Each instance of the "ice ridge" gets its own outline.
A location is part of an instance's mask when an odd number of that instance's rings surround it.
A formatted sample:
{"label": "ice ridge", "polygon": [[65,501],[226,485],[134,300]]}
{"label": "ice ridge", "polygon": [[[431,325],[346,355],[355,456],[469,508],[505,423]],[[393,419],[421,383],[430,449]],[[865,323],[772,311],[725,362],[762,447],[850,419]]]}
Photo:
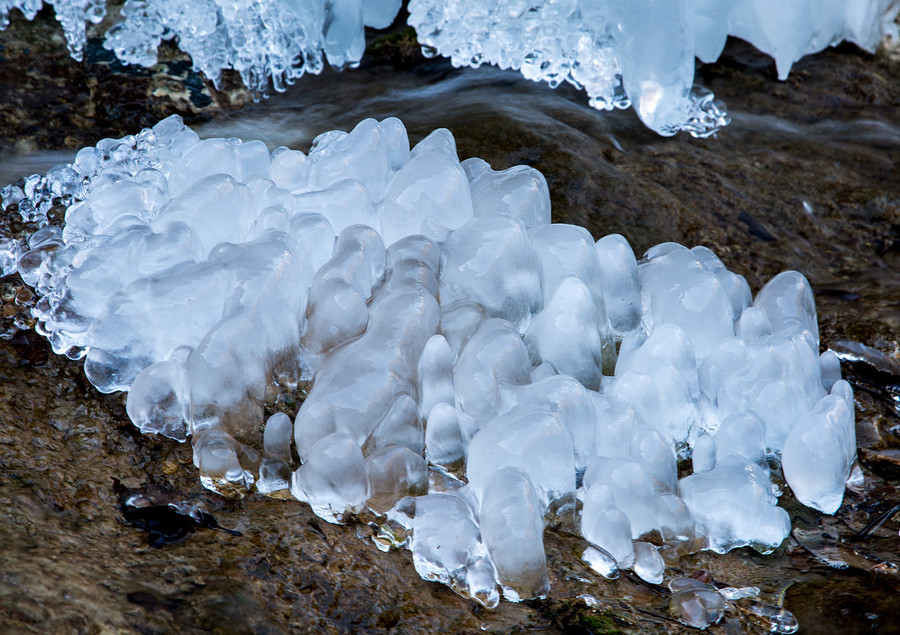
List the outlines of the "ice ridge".
{"label": "ice ridge", "polygon": [[[278,0],[230,2],[226,0],[126,0],[120,11],[123,18],[106,32],[104,47],[112,51],[124,63],[149,67],[157,64],[157,50],[162,40],[175,39],[179,47],[193,59],[194,68],[219,86],[222,70],[233,69],[239,73],[245,85],[256,95],[266,94],[270,86],[280,92],[306,73],[319,74],[327,61],[334,68],[357,67],[365,48],[364,26],[384,28],[392,23],[401,6],[401,0]],[[106,15],[106,0],[48,0],[54,7],[57,19],[63,27],[71,56],[81,61],[86,40],[85,22],[100,23]],[[17,7],[31,21],[42,6],[41,0],[0,0],[0,29],[7,27],[9,10]]]}
{"label": "ice ridge", "polygon": [[606,0],[598,3],[591,0],[492,0],[411,0],[409,22],[416,30],[427,54],[448,56],[454,65],[477,67],[485,63],[519,71],[528,79],[547,82],[552,88],[565,81],[586,91],[592,107],[608,110],[633,106],[643,122],[657,133],[668,136],[683,130],[695,136],[707,136],[729,121],[727,116],[708,90],[694,85],[695,56],[702,62],[714,62],[722,52],[728,35],[740,37],[774,58],[780,80],[786,78],[794,62],[804,56],[846,40],[872,51],[886,34],[898,38],[896,19],[900,6],[896,0],[799,0],[786,3],[770,0]]}
{"label": "ice ridge", "polygon": [[[356,513],[379,517],[378,545],[410,548],[417,571],[487,605],[544,595],[549,585],[542,536],[547,523],[573,518],[589,546],[584,559],[604,576],[626,567],[657,584],[664,574],[663,562],[703,548],[721,552],[747,545],[768,553],[791,531],[788,514],[777,505],[779,469],[800,502],[829,514],[837,510],[855,467],[854,396],[832,353],[820,356],[816,310],[809,282],[795,270],[779,274],[754,295],[743,277],[728,270],[710,249],[664,242],[637,259],[623,236],[592,237],[584,228],[550,222],[550,196],[543,175],[524,165],[497,172],[479,158],[459,161],[453,136],[441,128],[412,146],[399,119],[364,120],[348,133],[334,130],[317,137],[309,153],[234,139],[201,140],[175,115],[135,135],[80,150],[74,162],[2,190],[2,207],[44,225],[23,243],[5,239],[3,275],[16,271],[41,297],[33,311],[56,353],[84,359],[87,376],[101,392],[127,391],[127,414],[141,430],[191,442],[202,484],[229,497],[254,492],[304,501],[329,522],[346,522]],[[62,228],[40,216],[50,200],[67,205]],[[691,462],[691,474],[678,478],[678,460]]]}
{"label": "ice ridge", "polygon": [[[796,60],[845,40],[872,51],[886,35],[898,39],[898,0],[675,0],[410,0],[408,20],[428,56],[440,54],[451,59],[453,65],[477,67],[485,63],[520,71],[526,78],[556,86],[565,81],[586,91],[592,107],[607,110],[632,106],[644,123],[659,134],[670,136],[682,130],[699,137],[709,136],[730,120],[711,92],[694,83],[695,58],[708,63],[718,59],[729,35],[742,38],[774,58],[779,79],[785,79]],[[363,26],[386,28],[400,12],[401,0],[277,0],[229,2],[225,0],[126,0],[120,12],[124,19],[108,29],[104,43],[123,63],[154,66],[160,41],[173,39],[192,58],[195,68],[218,85],[223,69],[235,69],[256,97],[266,93],[270,85],[279,92],[306,73],[320,74],[326,61],[335,68],[356,67],[365,49]],[[54,7],[73,58],[81,60],[85,43],[85,22],[99,23],[106,15],[105,0],[48,0]],[[41,0],[0,0],[0,29],[7,27],[9,10],[16,7],[30,20],[42,6]]]}

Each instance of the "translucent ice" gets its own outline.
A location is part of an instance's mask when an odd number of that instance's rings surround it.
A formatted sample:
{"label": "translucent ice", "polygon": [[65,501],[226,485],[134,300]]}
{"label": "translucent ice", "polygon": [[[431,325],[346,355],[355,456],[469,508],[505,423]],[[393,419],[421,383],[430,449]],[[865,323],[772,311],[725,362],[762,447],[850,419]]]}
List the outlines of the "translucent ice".
{"label": "translucent ice", "polygon": [[543,545],[543,510],[538,495],[527,474],[517,468],[503,468],[498,472],[484,492],[482,499],[480,522],[483,539],[502,582],[504,597],[514,601],[542,596],[550,590]]}
{"label": "translucent ice", "polygon": [[602,292],[610,323],[616,333],[622,335],[638,326],[641,316],[641,297],[636,263],[633,251],[625,238],[617,234],[611,234],[597,240],[595,245],[598,261]]}
{"label": "translucent ice", "polygon": [[[566,277],[560,284],[552,298],[531,323],[525,335],[525,340],[530,352],[533,365],[548,362],[560,372],[572,376],[588,388],[595,390],[600,388],[604,339],[597,325],[602,323],[589,291],[582,281],[574,277]],[[611,344],[607,338],[607,347]]]}
{"label": "translucent ice", "polygon": [[669,587],[673,594],[670,601],[670,606],[673,614],[683,623],[694,628],[705,629],[709,626],[720,621],[725,614],[726,604],[723,598],[712,585],[688,578],[676,578],[669,582]]}
{"label": "translucent ice", "polygon": [[709,549],[721,553],[737,547],[750,545],[764,552],[770,552],[782,542],[790,530],[790,518],[785,510],[777,506],[766,469],[738,458],[733,458],[706,472],[689,476],[681,480],[679,490],[686,504],[708,541]]}
{"label": "translucent ice", "polygon": [[506,467],[517,467],[527,474],[540,496],[540,500],[545,507],[552,501],[575,492],[575,463],[571,437],[562,424],[560,414],[522,404],[517,406],[493,419],[474,436],[470,444],[466,472],[468,480],[477,491],[484,492],[495,477],[497,471]]}
{"label": "translucent ice", "polygon": [[[426,580],[440,581],[469,595],[471,591],[470,573],[486,561],[493,574],[493,567],[487,557],[487,553],[470,509],[461,498],[446,494],[435,493],[416,498],[411,504],[414,508],[412,525],[413,533],[410,547],[417,573]],[[482,601],[489,606],[495,606],[499,600],[496,589],[490,587]]]}
{"label": "translucent ice", "polygon": [[323,438],[308,451],[306,460],[294,474],[292,484],[292,494],[298,499],[309,503],[319,516],[330,522],[340,522],[347,512],[360,511],[368,499],[369,493],[365,462],[359,446],[349,436],[339,433],[334,433]]}
{"label": "translucent ice", "polygon": [[460,302],[471,301],[479,304],[490,317],[502,318],[512,323],[521,331],[525,329],[534,315],[543,307],[543,297],[540,261],[523,223],[513,216],[492,214],[474,218],[449,236],[442,249],[442,257],[440,297],[442,307],[450,307]]}
{"label": "translucent ice", "polygon": [[369,490],[368,507],[379,513],[383,513],[390,509],[397,501],[407,496],[416,496],[427,493],[428,489],[427,465],[422,456],[406,447],[388,445],[373,452],[365,459]]}
{"label": "translucent ice", "polygon": [[658,528],[659,524],[657,514],[657,493],[654,489],[652,482],[637,463],[629,459],[602,458],[598,457],[589,465],[584,477],[584,486],[589,494],[593,488],[603,488],[610,498],[611,504],[628,516],[632,537],[636,539]]}
{"label": "translucent ice", "polygon": [[850,476],[851,468],[856,456],[856,443],[853,404],[839,394],[842,385],[850,386],[843,379],[835,384],[832,394],[823,397],[808,415],[796,424],[785,441],[782,457],[785,478],[798,499],[804,504],[829,514],[835,513],[842,501],[845,483]]}
{"label": "translucent ice", "polygon": [[611,495],[606,487],[601,485],[586,490],[582,514],[581,529],[584,537],[592,544],[613,556],[619,568],[629,568],[634,562],[634,548],[632,542],[632,532],[629,521],[628,516],[614,506]]}
{"label": "translucent ice", "polygon": [[552,88],[565,81],[586,90],[591,106],[602,109],[623,108],[632,105],[645,124],[660,134],[671,135],[682,129],[696,136],[707,136],[729,120],[708,91],[694,86],[694,57],[710,63],[720,56],[728,35],[738,36],[774,57],[780,79],[785,79],[794,61],[846,39],[872,51],[884,35],[898,36],[894,20],[900,7],[894,0],[794,2],[787,8],[775,2],[707,0],[694,2],[683,0],[611,0],[600,3],[582,1],[556,2],[548,0],[527,3],[501,0],[486,3],[481,0],[411,0],[409,22],[415,29],[427,55],[440,54],[450,58],[454,65],[477,67],[485,63],[519,71],[528,79],[547,82]]}
{"label": "translucent ice", "polygon": [[[120,11],[123,18],[107,31],[104,47],[114,52],[123,63],[152,66],[157,63],[157,49],[163,40],[175,39],[178,46],[193,58],[194,68],[218,84],[223,69],[235,69],[250,90],[265,93],[270,83],[279,92],[307,72],[317,74],[323,69],[325,59],[335,68],[356,67],[365,49],[363,25],[381,28],[389,27],[400,8],[400,0],[316,0],[300,3],[279,0],[245,3],[228,3],[221,0],[126,0]],[[71,55],[80,61],[85,43],[85,22],[100,23],[106,15],[106,0],[47,0],[54,6],[57,19],[63,27]],[[7,26],[9,9],[20,8],[28,19],[32,19],[42,4],[41,0],[7,0],[0,4],[0,29]]]}
{"label": "translucent ice", "polygon": [[[54,201],[67,207],[64,227],[47,223],[13,247],[15,268],[40,297],[32,312],[56,351],[85,361],[86,376],[102,391],[128,390],[126,412],[139,429],[191,442],[202,485],[235,498],[254,491],[276,498],[299,498],[329,522],[346,522],[359,512],[382,517],[379,544],[409,547],[419,575],[445,583],[484,605],[547,594],[548,576],[541,535],[551,519],[575,519],[589,545],[583,559],[607,577],[624,566],[654,584],[683,553],[703,546],[720,552],[746,545],[770,552],[788,535],[790,518],[778,505],[768,466],[780,458],[788,484],[800,502],[830,513],[839,506],[855,460],[853,394],[834,354],[819,355],[815,307],[808,282],[797,271],[776,276],[754,299],[744,277],[729,271],[709,249],[668,243],[651,248],[638,264],[621,235],[598,240],[576,226],[550,224],[546,183],[531,167],[495,172],[481,160],[459,161],[452,134],[438,129],[412,149],[399,120],[363,121],[349,133],[335,131],[319,136],[309,154],[220,138],[202,141],[175,116],[139,134],[81,150],[73,164],[33,177],[19,193],[4,189],[8,213],[31,214]],[[687,623],[708,624],[722,612],[707,588],[680,589],[676,608]],[[279,411],[264,422],[264,412],[284,410],[299,402],[294,419]],[[679,458],[694,468],[679,481]]]}
{"label": "translucent ice", "polygon": [[659,584],[663,581],[665,565],[656,546],[650,543],[644,542],[637,542],[634,544],[635,554],[635,561],[633,567],[636,574],[642,579],[652,584]]}

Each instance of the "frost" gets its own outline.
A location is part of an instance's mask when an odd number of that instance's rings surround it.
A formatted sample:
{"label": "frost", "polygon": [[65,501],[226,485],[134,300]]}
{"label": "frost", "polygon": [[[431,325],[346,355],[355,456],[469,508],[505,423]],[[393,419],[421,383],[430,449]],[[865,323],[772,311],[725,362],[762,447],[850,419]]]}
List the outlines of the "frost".
{"label": "frost", "polygon": [[[653,584],[665,577],[661,554],[706,548],[721,552],[748,545],[766,553],[779,545],[791,529],[787,513],[778,505],[770,467],[781,457],[787,482],[799,501],[831,514],[839,507],[855,460],[853,395],[834,354],[819,357],[816,309],[808,281],[798,272],[781,273],[755,294],[708,249],[667,243],[652,248],[638,261],[621,235],[594,239],[582,228],[552,223],[546,181],[530,167],[497,172],[478,160],[458,161],[452,134],[439,129],[411,148],[400,120],[362,121],[353,131],[321,134],[308,154],[235,139],[203,140],[174,116],[141,133],[81,150],[74,163],[31,178],[21,191],[5,190],[9,207],[33,209],[49,201],[65,201],[65,225],[47,224],[21,243],[3,242],[5,272],[14,267],[41,297],[32,311],[56,352],[84,358],[86,375],[100,391],[128,391],[127,414],[141,430],[191,442],[202,485],[227,496],[261,495],[302,500],[328,522],[349,522],[356,513],[381,516],[380,546],[407,545],[420,576],[442,582],[487,606],[544,595],[549,587],[542,537],[545,524],[560,516],[576,519],[586,543],[585,562],[606,577],[625,567]],[[684,622],[705,625],[721,617],[716,595],[700,588],[683,590],[677,601]],[[264,421],[265,408],[282,408],[301,400],[294,419],[280,411]],[[694,473],[678,479],[677,458],[692,459]]]}

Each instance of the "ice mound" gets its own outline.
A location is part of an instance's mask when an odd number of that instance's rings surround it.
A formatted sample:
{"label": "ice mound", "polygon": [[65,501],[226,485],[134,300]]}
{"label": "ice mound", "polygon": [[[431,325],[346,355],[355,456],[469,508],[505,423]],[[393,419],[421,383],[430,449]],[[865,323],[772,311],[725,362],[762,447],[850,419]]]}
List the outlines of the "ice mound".
{"label": "ice mound", "polygon": [[411,0],[409,22],[416,30],[426,54],[448,56],[454,65],[477,67],[485,63],[520,71],[526,78],[556,86],[565,81],[586,91],[592,106],[599,109],[626,108],[632,104],[643,122],[657,133],[670,136],[683,129],[695,136],[707,136],[729,120],[710,92],[694,84],[694,57],[708,63],[718,59],[728,35],[740,37],[774,58],[780,80],[786,78],[794,61],[846,39],[872,51],[886,34],[897,38],[896,18],[900,5],[896,0],[801,0],[785,3],[769,0],[607,0],[599,3],[583,0],[522,2],[517,0]]}
{"label": "ice mound", "polygon": [[[549,583],[542,537],[547,522],[575,522],[587,542],[584,560],[605,576],[627,566],[653,584],[664,579],[663,557],[707,547],[720,552],[748,544],[765,553],[780,544],[791,528],[787,514],[777,503],[780,460],[787,483],[801,502],[831,514],[838,508],[855,462],[853,393],[832,353],[819,356],[816,310],[810,285],[799,272],[782,272],[755,294],[708,249],[668,243],[651,248],[639,262],[621,235],[594,240],[582,227],[550,223],[550,196],[542,174],[524,165],[497,172],[478,158],[459,162],[451,133],[439,129],[411,148],[400,120],[362,121],[352,132],[325,132],[307,153],[232,139],[202,140],[174,115],[140,134],[82,149],[73,163],[3,190],[3,206],[44,224],[27,242],[6,249],[11,265],[41,297],[33,311],[56,353],[84,359],[87,376],[101,392],[127,390],[127,414],[141,430],[191,441],[202,484],[229,497],[253,492],[302,500],[329,522],[347,522],[355,513],[379,516],[378,545],[410,548],[417,571],[487,605],[546,594]],[[39,220],[50,199],[67,204],[63,228]]]}
{"label": "ice mound", "polygon": [[[229,2],[222,0],[126,0],[120,11],[123,19],[107,31],[103,47],[114,52],[123,63],[150,66],[157,64],[157,50],[162,40],[175,39],[179,47],[193,59],[194,68],[218,85],[222,69],[238,70],[245,85],[257,94],[266,92],[270,83],[279,92],[306,73],[319,74],[326,61],[335,68],[356,67],[365,49],[363,26],[385,28],[392,23],[401,6],[401,0],[306,0],[299,2],[284,0],[267,0],[263,2]],[[100,23],[106,15],[106,0],[48,0],[54,7],[57,19],[63,27],[71,55],[81,62],[86,41],[85,22]],[[41,0],[0,0],[0,30],[8,25],[8,12],[18,7],[30,21],[42,6]]]}

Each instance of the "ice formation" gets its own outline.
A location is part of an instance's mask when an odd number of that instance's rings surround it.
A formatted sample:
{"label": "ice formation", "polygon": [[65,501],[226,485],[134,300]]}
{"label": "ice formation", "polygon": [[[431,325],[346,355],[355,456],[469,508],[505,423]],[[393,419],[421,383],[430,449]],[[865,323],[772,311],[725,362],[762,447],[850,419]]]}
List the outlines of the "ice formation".
{"label": "ice formation", "polygon": [[[695,136],[709,136],[730,119],[708,90],[694,84],[695,57],[704,63],[717,60],[729,34],[743,39],[774,58],[780,80],[786,78],[794,61],[845,40],[872,51],[885,36],[900,37],[896,22],[900,0],[698,0],[410,0],[408,19],[427,55],[443,54],[456,66],[479,66],[486,63],[520,71],[526,78],[556,86],[565,81],[587,91],[591,106],[603,110],[633,106],[643,122],[658,134],[673,135],[682,129]],[[270,84],[279,92],[306,73],[319,74],[326,60],[335,68],[356,67],[365,49],[363,26],[385,29],[399,13],[401,0],[261,0],[235,3],[222,0],[126,0],[120,12],[124,19],[107,31],[104,45],[124,63],[154,66],[160,41],[173,39],[192,58],[195,68],[218,85],[222,69],[235,69],[255,95],[265,94]],[[82,59],[86,22],[100,23],[106,15],[105,0],[50,0],[62,25],[73,58]],[[0,0],[0,29],[7,27],[9,10],[16,7],[32,20],[43,0]]]}
{"label": "ice formation", "polygon": [[[607,577],[628,566],[650,583],[663,581],[665,560],[702,547],[721,552],[748,544],[765,553],[777,547],[791,528],[772,479],[780,458],[787,483],[801,502],[830,514],[838,508],[855,459],[853,394],[832,354],[819,355],[815,304],[807,279],[790,270],[775,277],[756,294],[708,249],[668,243],[651,248],[639,262],[621,235],[594,240],[582,227],[550,223],[550,197],[542,174],[524,165],[497,172],[478,158],[459,162],[452,134],[440,128],[411,148],[400,120],[364,120],[350,133],[335,131],[318,136],[308,154],[282,147],[270,153],[261,142],[199,138],[175,115],[138,134],[80,150],[73,163],[3,190],[3,206],[44,224],[24,245],[6,239],[2,274],[16,270],[42,296],[33,311],[56,352],[85,360],[86,375],[101,392],[127,390],[127,414],[141,430],[191,442],[202,483],[223,495],[242,496],[249,491],[307,502],[321,518],[339,523],[360,512],[382,518],[377,544],[409,547],[418,573],[489,605],[546,594],[549,584],[542,537],[546,522],[565,517],[575,522],[586,540],[585,562]],[[695,586],[681,590],[686,621],[718,615],[717,596]],[[64,227],[49,225],[41,214],[54,196],[67,202]],[[290,408],[292,396],[306,392],[294,421],[281,411],[264,420],[264,409]],[[678,479],[678,461],[691,459],[692,473]]]}
{"label": "ice formation", "polygon": [[846,39],[872,51],[886,34],[897,38],[896,18],[900,5],[896,0],[722,0],[492,0],[410,0],[410,20],[427,52],[449,57],[455,66],[479,66],[486,63],[520,71],[527,79],[548,82],[553,88],[564,81],[586,90],[592,106],[602,109],[625,108],[632,104],[646,126],[665,136],[684,130],[696,136],[706,136],[728,121],[708,90],[694,86],[695,57],[706,63],[717,60],[729,34],[744,39],[774,58],[780,80],[786,78],[794,61]]}
{"label": "ice formation", "polygon": [[[121,9],[122,20],[107,31],[104,43],[124,63],[151,66],[157,63],[157,50],[162,40],[176,39],[178,46],[192,58],[195,68],[218,85],[222,69],[233,69],[239,72],[245,85],[257,94],[266,92],[270,83],[279,92],[307,72],[317,74],[323,70],[325,60],[335,68],[356,67],[365,49],[363,25],[383,29],[392,23],[401,6],[401,0],[278,0],[231,2],[224,0],[126,0]],[[100,23],[106,15],[106,0],[48,0],[64,30],[71,55],[80,62],[86,41],[85,22]],[[31,21],[43,4],[41,0],[0,0],[0,29],[7,27],[9,10],[17,7]]]}

